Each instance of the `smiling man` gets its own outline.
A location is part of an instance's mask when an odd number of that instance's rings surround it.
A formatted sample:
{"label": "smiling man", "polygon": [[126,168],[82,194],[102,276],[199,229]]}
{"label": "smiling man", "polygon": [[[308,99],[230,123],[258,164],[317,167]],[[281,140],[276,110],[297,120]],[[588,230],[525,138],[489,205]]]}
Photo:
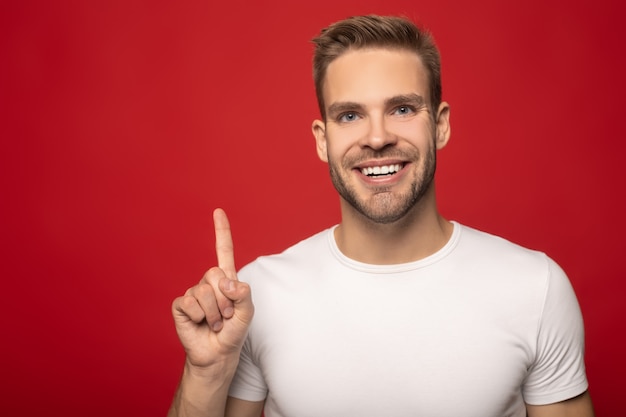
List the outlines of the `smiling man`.
{"label": "smiling man", "polygon": [[434,182],[437,153],[450,139],[450,106],[441,99],[439,55],[431,37],[408,20],[395,17],[361,16],[334,23],[315,38],[314,77],[322,119],[312,122],[319,158],[328,163],[332,181],[340,196],[341,223],[317,234],[276,255],[259,258],[236,273],[229,225],[223,210],[214,212],[218,266],[209,270],[200,282],[172,303],[176,328],[187,355],[184,373],[170,412],[171,416],[274,416],[470,416],[593,417],[585,373],[582,318],[574,292],[564,272],[545,254],[525,249],[503,239],[442,218],[437,208]]}

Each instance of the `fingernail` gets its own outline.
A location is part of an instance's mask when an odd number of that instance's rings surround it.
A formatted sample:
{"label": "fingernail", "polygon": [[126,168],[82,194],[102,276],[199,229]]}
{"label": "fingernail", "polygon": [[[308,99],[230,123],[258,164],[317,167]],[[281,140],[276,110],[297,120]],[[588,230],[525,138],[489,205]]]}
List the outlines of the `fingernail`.
{"label": "fingernail", "polygon": [[229,279],[226,284],[226,290],[229,291],[235,290],[234,289],[234,283],[233,281]]}
{"label": "fingernail", "polygon": [[234,313],[234,309],[232,307],[228,307],[224,309],[223,314],[224,317],[228,318],[232,317],[233,313]]}
{"label": "fingernail", "polygon": [[221,329],[223,325],[222,321],[217,321],[219,322],[215,322],[212,326],[212,330],[216,332],[220,330],[222,330]]}

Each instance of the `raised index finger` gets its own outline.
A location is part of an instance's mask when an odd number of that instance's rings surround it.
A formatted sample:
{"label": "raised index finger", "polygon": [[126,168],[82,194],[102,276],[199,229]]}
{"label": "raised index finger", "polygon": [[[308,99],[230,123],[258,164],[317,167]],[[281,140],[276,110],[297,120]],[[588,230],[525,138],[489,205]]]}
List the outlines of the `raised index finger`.
{"label": "raised index finger", "polygon": [[223,270],[226,275],[229,279],[237,280],[234,258],[234,252],[231,231],[228,219],[224,210],[219,208],[214,211],[213,216],[215,231],[217,260],[219,268]]}

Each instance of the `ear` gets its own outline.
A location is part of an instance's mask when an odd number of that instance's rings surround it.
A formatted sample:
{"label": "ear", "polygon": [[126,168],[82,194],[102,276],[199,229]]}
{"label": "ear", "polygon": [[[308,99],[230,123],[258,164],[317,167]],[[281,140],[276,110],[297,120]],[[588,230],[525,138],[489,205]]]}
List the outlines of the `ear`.
{"label": "ear", "polygon": [[436,123],[436,146],[438,150],[443,149],[446,145],[450,137],[451,132],[450,123],[450,105],[446,102],[442,102],[439,107],[437,114]]}
{"label": "ear", "polygon": [[325,125],[323,121],[319,120],[314,120],[312,126],[312,132],[314,136],[316,141],[316,145],[318,156],[323,162],[328,162],[327,148],[327,144],[325,130]]}

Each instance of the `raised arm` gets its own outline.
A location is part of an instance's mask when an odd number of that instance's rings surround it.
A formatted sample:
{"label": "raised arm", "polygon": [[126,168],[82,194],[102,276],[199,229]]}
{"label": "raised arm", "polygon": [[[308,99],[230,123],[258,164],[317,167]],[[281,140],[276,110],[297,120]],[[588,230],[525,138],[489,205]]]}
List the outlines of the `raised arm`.
{"label": "raised arm", "polygon": [[[172,311],[177,333],[186,353],[186,358],[182,377],[168,416],[173,417],[223,417],[226,411],[229,387],[238,365],[240,352],[253,316],[254,310],[249,285],[238,281],[235,266],[233,244],[229,222],[223,210],[217,209],[214,213],[214,219],[218,265],[208,270],[198,284],[187,290],[184,295],[175,299],[172,306]],[[228,414],[259,417],[262,404],[232,399],[228,405]]]}

